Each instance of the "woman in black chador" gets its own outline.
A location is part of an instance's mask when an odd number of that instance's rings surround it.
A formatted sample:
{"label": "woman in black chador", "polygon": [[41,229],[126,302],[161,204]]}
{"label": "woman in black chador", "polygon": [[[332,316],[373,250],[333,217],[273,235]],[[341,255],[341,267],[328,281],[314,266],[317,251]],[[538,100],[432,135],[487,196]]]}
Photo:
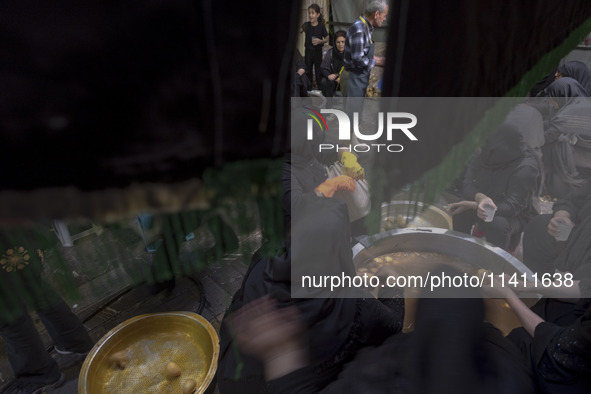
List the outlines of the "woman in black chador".
{"label": "woman in black chador", "polygon": [[[526,223],[535,213],[532,203],[532,197],[537,193],[540,175],[540,165],[538,157],[524,141],[522,136],[513,125],[503,124],[493,136],[482,150],[471,162],[466,172],[463,184],[463,196],[465,200],[448,205],[448,210],[453,216],[453,230],[470,233],[473,224],[477,223],[479,230],[485,231],[487,241],[502,248],[510,250],[515,247],[519,240],[518,236]],[[492,221],[486,221],[488,213],[487,209],[495,211]]]}

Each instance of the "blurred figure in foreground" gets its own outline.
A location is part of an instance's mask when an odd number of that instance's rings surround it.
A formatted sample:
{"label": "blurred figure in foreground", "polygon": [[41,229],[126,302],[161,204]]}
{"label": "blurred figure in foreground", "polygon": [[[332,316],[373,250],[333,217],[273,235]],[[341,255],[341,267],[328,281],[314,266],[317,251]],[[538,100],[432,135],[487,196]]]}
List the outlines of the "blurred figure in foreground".
{"label": "blurred figure in foreground", "polygon": [[529,363],[522,358],[517,349],[493,327],[483,323],[484,310],[481,298],[450,299],[445,297],[446,289],[436,295],[443,298],[425,298],[420,300],[417,309],[415,332],[407,334],[397,334],[389,337],[383,343],[360,350],[351,361],[344,365],[343,372],[322,389],[314,386],[312,377],[314,371],[309,361],[310,349],[305,338],[312,333],[306,331],[297,310],[293,307],[278,309],[276,301],[267,296],[254,301],[234,313],[229,319],[228,324],[241,350],[262,361],[270,393],[366,393],[496,393],[500,392],[522,394],[535,392]]}
{"label": "blurred figure in foreground", "polygon": [[61,385],[65,379],[56,362],[47,352],[42,340],[28,312],[27,307],[34,308],[54,342],[55,351],[62,354],[73,354],[81,362],[94,345],[81,321],[61,298],[42,277],[42,249],[45,242],[51,238],[58,241],[49,231],[39,231],[31,226],[26,228],[0,228],[0,332],[7,345],[8,358],[13,369],[15,380],[3,389],[2,394],[41,393]]}

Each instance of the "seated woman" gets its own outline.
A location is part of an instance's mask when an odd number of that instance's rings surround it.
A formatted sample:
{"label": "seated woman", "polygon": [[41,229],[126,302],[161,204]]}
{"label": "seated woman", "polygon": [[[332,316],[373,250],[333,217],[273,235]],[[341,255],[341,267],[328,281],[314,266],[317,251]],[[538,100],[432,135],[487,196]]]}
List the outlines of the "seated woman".
{"label": "seated woman", "polygon": [[566,77],[576,80],[581,86],[585,96],[591,96],[591,78],[589,70],[585,63],[578,61],[570,61],[561,65],[550,73],[534,86],[530,92],[529,97],[548,97],[549,95],[546,89],[555,81],[561,78]]}
{"label": "seated woman", "polygon": [[[478,223],[479,229],[485,231],[487,241],[504,249],[511,250],[517,245],[522,228],[535,213],[532,204],[532,197],[537,193],[540,174],[540,165],[537,157],[528,145],[524,143],[523,138],[515,126],[505,123],[497,131],[478,155],[470,162],[464,178],[463,191],[464,201],[450,204],[447,208],[449,213],[453,216],[453,229],[470,234],[473,224]],[[489,209],[496,210],[491,221],[487,214]]]}
{"label": "seated woman", "polygon": [[[529,284],[514,289],[501,286],[485,287],[484,291],[487,296],[495,298],[504,298],[514,311],[522,326],[513,330],[507,337],[521,352],[526,361],[531,363],[539,392],[550,394],[581,393],[587,392],[591,384],[591,299],[582,297],[590,296],[591,288],[591,276],[583,279],[574,281],[566,285],[555,280],[550,286],[533,286]],[[549,298],[543,298],[530,309],[523,302],[515,293],[520,291],[542,293],[543,296],[555,297],[569,302]]]}
{"label": "seated woman", "polygon": [[585,89],[574,79],[567,77],[562,77],[554,82],[546,89],[547,95],[554,105],[553,109],[546,118],[544,135],[545,143],[542,149],[543,155],[547,193],[557,197],[563,197],[575,188],[579,187],[583,181],[585,176],[580,174],[585,169],[591,169],[591,111],[591,99],[586,97]]}
{"label": "seated woman", "polygon": [[[553,214],[538,215],[525,227],[523,242],[523,252],[524,262],[531,270],[540,274],[547,273],[553,274],[556,269],[565,272],[571,272],[576,280],[586,277],[591,277],[591,245],[589,238],[591,231],[591,182],[587,181],[584,185],[576,189],[565,198],[559,200],[553,204]],[[560,240],[559,233],[560,222],[572,229],[566,240]]]}
{"label": "seated woman", "polygon": [[344,65],[344,58],[343,60],[346,37],[346,32],[342,30],[335,32],[334,39],[335,46],[327,52],[323,59],[320,69],[322,74],[321,89],[323,95],[328,98],[334,97],[336,92],[338,89],[340,81],[340,73]]}
{"label": "seated woman", "polygon": [[294,52],[294,56],[292,62],[292,76],[291,97],[308,97],[307,91],[311,89],[311,83],[306,73],[307,73],[306,65],[303,57],[297,47]]}
{"label": "seated woman", "polygon": [[558,68],[555,74],[555,78],[558,79],[565,77],[573,78],[581,85],[586,92],[587,96],[591,95],[591,78],[589,69],[586,64],[580,61],[569,61],[558,67]]}

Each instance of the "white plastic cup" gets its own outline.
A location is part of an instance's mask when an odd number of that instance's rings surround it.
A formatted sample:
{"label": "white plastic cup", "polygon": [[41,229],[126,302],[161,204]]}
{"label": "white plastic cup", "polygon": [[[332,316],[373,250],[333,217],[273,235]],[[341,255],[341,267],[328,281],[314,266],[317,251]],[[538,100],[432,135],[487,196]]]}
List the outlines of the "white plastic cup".
{"label": "white plastic cup", "polygon": [[557,224],[558,234],[556,238],[559,241],[566,241],[568,238],[570,234],[573,227],[573,226],[563,219],[559,218],[556,218]]}
{"label": "white plastic cup", "polygon": [[485,211],[485,217],[484,221],[487,222],[492,222],[494,218],[496,210],[497,209],[493,206],[489,204],[484,204],[483,207]]}

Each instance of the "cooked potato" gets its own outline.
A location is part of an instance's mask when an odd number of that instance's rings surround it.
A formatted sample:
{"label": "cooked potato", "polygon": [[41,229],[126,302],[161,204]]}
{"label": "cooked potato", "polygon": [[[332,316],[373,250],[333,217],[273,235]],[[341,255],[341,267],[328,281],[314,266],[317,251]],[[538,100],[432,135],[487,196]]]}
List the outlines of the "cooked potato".
{"label": "cooked potato", "polygon": [[173,362],[169,362],[166,367],[166,372],[168,377],[170,378],[179,377],[181,374],[181,370],[180,366]]}
{"label": "cooked potato", "polygon": [[183,394],[190,394],[194,392],[196,388],[197,384],[197,382],[196,381],[192,379],[189,379],[184,382],[182,390],[183,390]]}
{"label": "cooked potato", "polygon": [[397,217],[397,225],[399,228],[403,228],[407,227],[407,221],[404,217],[403,215],[399,214]]}
{"label": "cooked potato", "polygon": [[130,356],[128,352],[126,351],[118,351],[109,356],[109,360],[112,364],[114,366],[123,369],[127,366],[130,360]]}

